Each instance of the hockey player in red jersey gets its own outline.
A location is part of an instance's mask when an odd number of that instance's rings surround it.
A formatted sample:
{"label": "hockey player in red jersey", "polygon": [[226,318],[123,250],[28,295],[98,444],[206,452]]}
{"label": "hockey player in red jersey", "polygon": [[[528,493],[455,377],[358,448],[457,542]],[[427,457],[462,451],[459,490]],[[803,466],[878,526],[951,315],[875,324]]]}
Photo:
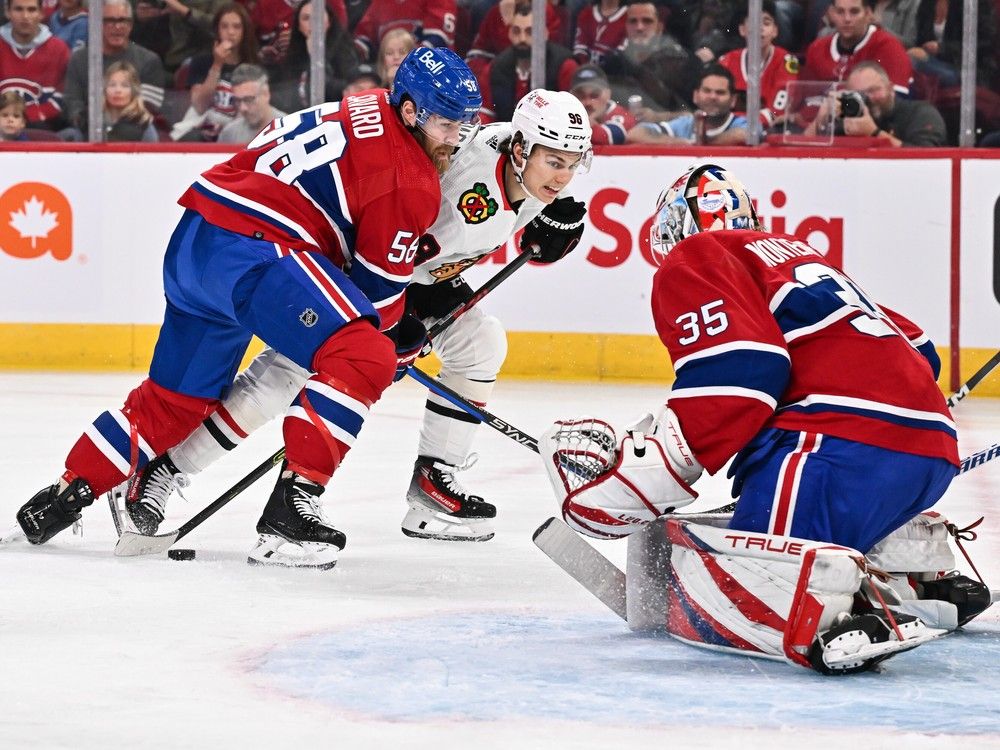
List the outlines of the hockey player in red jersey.
{"label": "hockey player in red jersey", "polygon": [[[184,438],[215,410],[229,388],[253,334],[311,374],[284,418],[287,463],[256,528],[261,536],[250,562],[332,567],[347,538],[321,514],[320,494],[358,435],[371,406],[392,381],[397,368],[412,361],[425,339],[418,321],[403,318],[403,293],[412,273],[419,239],[435,219],[441,197],[439,173],[446,169],[464,124],[475,122],[481,102],[477,84],[465,63],[448,49],[417,48],[400,65],[392,91],[375,89],[279,118],[266,127],[242,152],[204,173],[180,199],[185,212],[170,241],[163,265],[167,308],[147,380],[129,395],[122,409],[102,413],[71,449],[61,481],[38,492],[16,515],[30,543],[43,543],[78,519],[82,509]],[[148,472],[148,481],[165,481],[162,472]]]}
{"label": "hockey player in red jersey", "polygon": [[[416,268],[406,292],[406,308],[429,326],[473,297],[473,290],[461,277],[462,272],[522,231],[521,248],[538,246],[537,263],[554,263],[573,250],[583,232],[584,205],[567,195],[573,176],[589,168],[592,134],[583,105],[568,92],[535,90],[518,103],[511,122],[487,125],[464,140],[441,184],[441,201],[437,218],[421,239]],[[267,348],[239,375],[224,402],[192,435],[151,462],[131,480],[125,510],[142,533],[155,533],[175,484],[180,485],[237,446],[251,433],[286,409],[309,375],[287,357]],[[429,394],[402,529],[410,537],[483,542],[493,537],[496,508],[485,499],[466,490],[457,475],[477,459],[471,450],[478,423],[442,397]],[[483,407],[490,397],[508,348],[502,322],[477,307],[469,309],[431,342],[442,366],[438,379],[465,398]]]}
{"label": "hockey player in red jersey", "polygon": [[[661,264],[653,280],[652,307],[656,328],[673,361],[676,379],[663,406],[629,427],[620,442],[604,423],[558,422],[542,439],[548,469],[569,526],[596,538],[620,538],[694,500],[692,485],[704,471],[714,475],[729,462],[736,505],[731,518],[707,523],[704,528],[667,520],[671,551],[669,631],[692,643],[781,656],[826,672],[867,668],[887,654],[913,646],[958,625],[954,611],[942,616],[934,632],[907,615],[851,614],[851,599],[862,583],[854,562],[897,534],[905,542],[938,534],[921,514],[940,499],[957,472],[956,428],[936,381],[940,361],[927,337],[910,321],[875,302],[861,287],[800,238],[763,231],[747,190],[730,173],[715,165],[693,167],[660,194],[652,227],[651,250]],[[797,610],[772,584],[783,579],[789,592],[806,587],[817,599],[796,596]],[[578,479],[580,460],[602,465],[593,480]],[[848,641],[858,646],[857,659],[832,652]],[[820,565],[814,556],[832,545],[841,550]],[[963,576],[951,576],[948,586],[980,587]]]}

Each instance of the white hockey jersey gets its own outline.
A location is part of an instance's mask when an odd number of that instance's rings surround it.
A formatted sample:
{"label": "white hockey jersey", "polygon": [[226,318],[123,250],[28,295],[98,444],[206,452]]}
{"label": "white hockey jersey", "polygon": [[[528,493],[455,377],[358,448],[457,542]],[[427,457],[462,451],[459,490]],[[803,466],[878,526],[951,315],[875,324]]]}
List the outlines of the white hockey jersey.
{"label": "white hockey jersey", "polygon": [[454,277],[503,244],[540,213],[546,204],[528,195],[516,211],[511,205],[504,188],[504,169],[510,158],[499,150],[499,145],[511,135],[511,123],[497,123],[483,127],[469,143],[462,144],[441,182],[442,199],[438,216],[428,231],[421,239],[412,281],[417,284],[431,284]]}

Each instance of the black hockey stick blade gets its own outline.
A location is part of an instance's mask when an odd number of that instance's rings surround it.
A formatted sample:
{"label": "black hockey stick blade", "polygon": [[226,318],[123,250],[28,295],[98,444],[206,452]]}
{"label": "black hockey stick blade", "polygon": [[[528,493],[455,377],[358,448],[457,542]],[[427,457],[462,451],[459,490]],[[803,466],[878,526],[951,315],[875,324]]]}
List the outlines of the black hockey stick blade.
{"label": "black hockey stick blade", "polygon": [[205,508],[174,531],[151,536],[145,535],[129,530],[124,530],[115,547],[114,554],[118,556],[137,556],[164,552],[171,547],[174,543],[188,534],[271,470],[275,466],[281,464],[286,453],[283,446],[275,453]]}
{"label": "black hockey stick blade", "polygon": [[549,518],[533,533],[533,543],[565,572],[621,618],[627,621],[625,573],[615,565],[563,522],[555,518]]}
{"label": "black hockey stick blade", "polygon": [[1000,362],[1000,351],[999,351],[985,364],[947,400],[949,408],[954,407],[957,403],[963,399],[984,379],[993,371]]}

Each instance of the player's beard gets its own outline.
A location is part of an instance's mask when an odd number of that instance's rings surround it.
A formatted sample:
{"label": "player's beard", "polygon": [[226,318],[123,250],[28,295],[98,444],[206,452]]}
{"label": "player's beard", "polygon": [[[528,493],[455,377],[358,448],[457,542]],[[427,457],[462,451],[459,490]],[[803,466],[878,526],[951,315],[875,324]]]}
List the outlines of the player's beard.
{"label": "player's beard", "polygon": [[442,145],[435,148],[430,157],[440,177],[445,175],[451,164],[451,157],[454,151],[452,146]]}

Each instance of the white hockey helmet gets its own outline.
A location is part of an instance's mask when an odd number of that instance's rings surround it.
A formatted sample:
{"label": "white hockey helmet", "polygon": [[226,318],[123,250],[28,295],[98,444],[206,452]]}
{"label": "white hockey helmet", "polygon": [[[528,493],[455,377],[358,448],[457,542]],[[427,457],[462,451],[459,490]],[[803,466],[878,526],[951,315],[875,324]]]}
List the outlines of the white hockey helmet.
{"label": "white hockey helmet", "polygon": [[589,170],[592,156],[591,136],[592,132],[588,114],[579,99],[569,92],[535,89],[520,100],[515,107],[511,120],[513,134],[521,136],[524,158],[520,166],[513,162],[515,174],[520,178],[532,148],[537,145],[582,155],[575,169],[575,174],[582,174]]}
{"label": "white hockey helmet", "polygon": [[650,243],[653,258],[659,265],[678,242],[698,232],[732,229],[756,230],[761,228],[752,200],[742,183],[728,171],[713,163],[691,167],[671,185],[662,191],[657,201],[656,211],[650,232]]}

